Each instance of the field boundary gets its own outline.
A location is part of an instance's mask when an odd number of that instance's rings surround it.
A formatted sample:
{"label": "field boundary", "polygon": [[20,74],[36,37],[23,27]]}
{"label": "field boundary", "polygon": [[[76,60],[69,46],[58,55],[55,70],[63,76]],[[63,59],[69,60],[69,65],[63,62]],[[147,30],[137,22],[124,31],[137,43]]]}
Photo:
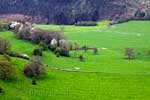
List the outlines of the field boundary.
{"label": "field boundary", "polygon": [[102,73],[111,74],[115,74],[128,75],[150,75],[150,73],[121,73],[117,72],[119,73],[115,72],[111,72],[99,71],[93,71],[83,70],[69,69],[62,68],[54,67],[47,65],[45,65],[49,68],[55,70],[66,72],[71,72],[84,73]]}

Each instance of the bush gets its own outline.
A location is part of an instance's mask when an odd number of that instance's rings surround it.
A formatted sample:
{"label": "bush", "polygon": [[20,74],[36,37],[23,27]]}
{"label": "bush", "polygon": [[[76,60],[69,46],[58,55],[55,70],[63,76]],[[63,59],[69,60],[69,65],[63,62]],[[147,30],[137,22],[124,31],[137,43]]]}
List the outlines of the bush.
{"label": "bush", "polygon": [[36,78],[34,76],[32,79],[32,85],[37,85]]}
{"label": "bush", "polygon": [[86,52],[87,52],[88,48],[88,47],[89,46],[85,45],[81,48]]}
{"label": "bush", "polygon": [[11,64],[7,61],[0,61],[0,79],[1,79],[5,80],[14,78],[15,74],[15,68],[11,66]]}
{"label": "bush", "polygon": [[25,66],[24,70],[24,74],[29,77],[37,77],[46,75],[46,71],[45,68],[41,62],[40,58],[36,56],[36,57],[33,58],[30,63]]}
{"label": "bush", "polygon": [[43,50],[47,50],[48,49],[48,45],[46,45],[42,40],[39,44],[39,48],[41,48]]}
{"label": "bush", "polygon": [[60,55],[64,56],[69,57],[69,46],[67,41],[65,40],[60,40],[59,42],[59,46],[61,50],[60,53]]}
{"label": "bush", "polygon": [[82,54],[79,56],[79,60],[81,61],[84,61],[84,58]]}
{"label": "bush", "polygon": [[0,24],[0,31],[3,31],[3,27],[1,23]]}
{"label": "bush", "polygon": [[7,30],[10,28],[8,27],[10,23],[8,20],[4,20],[0,22],[0,31]]}
{"label": "bush", "polygon": [[57,47],[55,51],[56,56],[59,57],[61,52],[61,48]]}
{"label": "bush", "polygon": [[149,58],[150,55],[150,50],[148,50],[146,54]]}
{"label": "bush", "polygon": [[16,25],[13,32],[17,34],[18,34],[19,30],[21,26],[21,24],[17,24],[19,25]]}
{"label": "bush", "polygon": [[0,84],[0,94],[4,92],[2,91],[4,91],[2,86]]}
{"label": "bush", "polygon": [[58,57],[60,57],[60,53],[56,53],[56,57],[60,58]]}
{"label": "bush", "polygon": [[98,48],[95,47],[94,46],[93,51],[95,55],[98,54]]}
{"label": "bush", "polygon": [[44,30],[36,28],[37,29],[34,29],[31,33],[31,41],[34,43],[39,43],[43,40]]}
{"label": "bush", "polygon": [[96,22],[88,21],[83,21],[75,23],[75,26],[96,26],[98,24]]}
{"label": "bush", "polygon": [[30,28],[28,27],[21,29],[17,34],[17,38],[26,40],[30,40],[30,36],[31,36],[30,32]]}
{"label": "bush", "polygon": [[2,55],[5,56],[3,57],[7,59],[6,60],[10,61],[11,59],[12,58],[8,55],[6,54]]}
{"label": "bush", "polygon": [[38,56],[42,56],[42,52],[41,48],[35,48],[33,51],[33,55]]}
{"label": "bush", "polygon": [[0,54],[4,54],[5,53],[9,50],[10,46],[9,42],[4,39],[0,38]]}
{"label": "bush", "polygon": [[61,48],[59,47],[57,47],[54,52],[56,54],[61,52]]}

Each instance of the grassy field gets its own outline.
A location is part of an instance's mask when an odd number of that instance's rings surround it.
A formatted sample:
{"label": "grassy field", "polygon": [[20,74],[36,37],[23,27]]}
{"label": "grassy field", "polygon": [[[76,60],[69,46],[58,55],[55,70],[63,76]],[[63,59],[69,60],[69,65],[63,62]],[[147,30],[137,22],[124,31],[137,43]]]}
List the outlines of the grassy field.
{"label": "grassy field", "polygon": [[[58,71],[47,68],[48,72],[48,76],[45,78],[38,78],[38,85],[36,86],[31,85],[31,79],[25,77],[22,73],[23,68],[27,61],[19,59],[13,58],[11,62],[17,69],[17,75],[15,80],[9,81],[1,81],[0,79],[0,84],[4,85],[5,93],[2,95],[0,95],[0,100],[149,100],[150,86],[149,87],[150,79],[150,57],[146,57],[146,51],[150,50],[150,27],[150,21],[133,21],[126,23],[115,25],[111,27],[108,27],[108,21],[98,22],[98,26],[93,27],[65,26],[64,31],[66,38],[69,40],[77,41],[82,45],[86,44],[90,46],[95,46],[99,48],[99,54],[94,56],[92,51],[88,51],[86,54],[82,50],[76,55],[83,54],[85,57],[85,61],[81,62],[77,59],[74,58],[74,52],[71,52],[71,57],[69,58],[62,57],[58,58],[52,53],[49,51],[45,51],[43,58],[43,63],[52,66],[62,68],[73,69],[74,67],[78,67],[85,71],[94,71],[93,73],[75,72],[68,72]],[[5,32],[0,32],[0,37],[6,38],[12,45],[12,49],[32,56],[32,51],[37,45],[31,43],[26,41],[16,39],[15,35],[12,33],[7,31]],[[140,52],[142,55],[136,55],[136,59],[130,60],[125,59],[124,52],[124,48],[128,47],[133,47],[136,53]],[[60,27],[56,25],[36,25],[38,27],[49,30],[60,30]],[[3,58],[1,55],[0,57],[2,60]]]}
{"label": "grassy field", "polygon": [[[63,68],[70,68],[79,67],[83,70],[88,70],[104,72],[125,73],[149,73],[150,67],[150,59],[146,54],[149,49],[150,51],[150,39],[149,41],[150,35],[150,31],[149,27],[150,23],[149,21],[145,22],[141,21],[136,22],[133,21],[128,23],[120,24],[110,27],[107,27],[107,22],[103,22],[99,23],[99,26],[93,27],[83,27],[69,26],[65,26],[64,31],[65,35],[68,39],[69,40],[77,41],[82,45],[88,45],[92,47],[95,46],[99,48],[99,55],[94,56],[92,51],[87,52],[89,53],[85,53],[82,51],[77,53],[79,54],[83,54],[85,57],[85,62],[81,62],[73,58],[61,58],[57,60],[57,58],[51,60],[47,57],[44,57],[47,59],[44,59],[45,63],[55,66]],[[125,59],[124,53],[124,49],[129,47],[134,48],[136,59],[131,61]],[[50,26],[41,25],[37,26],[46,29],[48,29],[59,30],[59,26],[50,25]],[[141,53],[141,55],[137,55],[137,53]],[[106,50],[102,48],[107,48]],[[72,52],[73,56],[74,52]]]}

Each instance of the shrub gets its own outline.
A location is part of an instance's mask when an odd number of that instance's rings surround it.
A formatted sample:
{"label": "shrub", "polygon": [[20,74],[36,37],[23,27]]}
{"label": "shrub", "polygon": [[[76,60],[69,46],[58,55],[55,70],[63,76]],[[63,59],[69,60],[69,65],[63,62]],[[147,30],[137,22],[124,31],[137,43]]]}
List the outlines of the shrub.
{"label": "shrub", "polygon": [[58,57],[60,57],[60,53],[56,53],[56,57],[60,58]]}
{"label": "shrub", "polygon": [[94,46],[93,51],[95,55],[98,54],[98,48],[95,47]]}
{"label": "shrub", "polygon": [[21,39],[30,40],[30,36],[31,36],[30,32],[30,28],[28,27],[26,27],[22,29],[17,33],[17,38]]}
{"label": "shrub", "polygon": [[80,56],[79,54],[79,59],[80,61],[84,61],[84,58],[82,54]]}
{"label": "shrub", "polygon": [[2,20],[0,23],[0,31],[7,30],[10,28],[8,27],[10,23],[8,20]]}
{"label": "shrub", "polygon": [[44,30],[36,28],[37,29],[32,30],[31,35],[31,41],[34,43],[40,43],[43,39]]}
{"label": "shrub", "polygon": [[75,26],[96,26],[98,24],[96,22],[88,21],[83,21],[75,23]]}
{"label": "shrub", "polygon": [[88,47],[89,46],[85,45],[81,48],[86,52],[87,52],[88,48]]}
{"label": "shrub", "polygon": [[74,47],[72,47],[76,50],[79,50],[80,49],[80,45],[76,42],[74,42]]}
{"label": "shrub", "polygon": [[33,51],[33,55],[38,56],[42,56],[42,52],[41,48],[35,48]]}
{"label": "shrub", "polygon": [[59,57],[61,52],[61,48],[57,47],[55,51],[56,56]]}
{"label": "shrub", "polygon": [[69,49],[72,50],[74,49],[74,43],[72,41],[68,41]]}
{"label": "shrub", "polygon": [[6,57],[6,60],[10,61],[11,59],[9,55],[5,54],[3,55],[5,59]]}
{"label": "shrub", "polygon": [[0,84],[0,94],[4,92],[2,91],[4,91],[2,86]]}
{"label": "shrub", "polygon": [[150,50],[148,50],[146,55],[149,57],[150,55]]}
{"label": "shrub", "polygon": [[3,27],[1,23],[0,24],[0,31],[3,31]]}
{"label": "shrub", "polygon": [[17,34],[18,34],[19,30],[21,26],[21,24],[17,24],[19,25],[16,25],[13,32]]}
{"label": "shrub", "polygon": [[5,53],[9,50],[10,46],[9,42],[4,39],[0,38],[0,54],[4,54]]}
{"label": "shrub", "polygon": [[24,74],[29,77],[37,77],[46,75],[46,71],[45,68],[41,62],[41,61],[40,57],[37,57],[37,56],[33,58],[30,63],[25,66],[24,70]]}
{"label": "shrub", "polygon": [[126,48],[125,51],[125,56],[129,57],[127,58],[129,59],[133,59],[134,57],[134,53],[132,48]]}
{"label": "shrub", "polygon": [[59,43],[59,47],[61,48],[60,55],[64,56],[69,57],[69,46],[67,41],[65,40],[60,40]]}
{"label": "shrub", "polygon": [[14,78],[15,74],[15,68],[11,66],[11,64],[7,61],[0,61],[0,79],[1,79],[5,80]]}
{"label": "shrub", "polygon": [[34,76],[32,79],[32,85],[37,85],[36,78]]}
{"label": "shrub", "polygon": [[46,45],[42,40],[39,44],[39,48],[41,48],[43,50],[47,50],[48,49],[48,45]]}

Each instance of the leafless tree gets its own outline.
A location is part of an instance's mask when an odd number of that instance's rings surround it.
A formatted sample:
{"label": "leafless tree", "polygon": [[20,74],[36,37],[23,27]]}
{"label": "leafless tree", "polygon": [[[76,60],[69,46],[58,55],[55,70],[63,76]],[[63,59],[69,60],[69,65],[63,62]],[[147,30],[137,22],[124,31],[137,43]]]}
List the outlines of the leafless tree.
{"label": "leafless tree", "polygon": [[129,57],[127,58],[129,59],[133,59],[134,57],[134,55],[133,48],[126,48],[125,51],[125,56]]}

